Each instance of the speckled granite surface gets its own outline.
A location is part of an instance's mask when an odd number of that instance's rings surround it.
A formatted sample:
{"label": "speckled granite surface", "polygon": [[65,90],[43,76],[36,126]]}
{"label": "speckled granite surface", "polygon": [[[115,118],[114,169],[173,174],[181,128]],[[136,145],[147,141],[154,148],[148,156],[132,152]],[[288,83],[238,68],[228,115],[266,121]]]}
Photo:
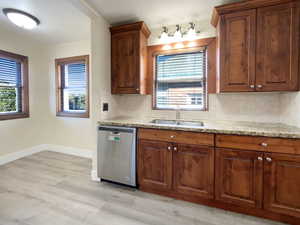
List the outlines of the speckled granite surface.
{"label": "speckled granite surface", "polygon": [[151,123],[152,118],[144,119],[138,119],[122,117],[106,120],[102,120],[98,122],[99,125],[112,126],[121,126],[143,128],[168,129],[166,130],[177,130],[199,132],[222,134],[234,134],[238,135],[261,136],[270,137],[293,138],[300,138],[300,128],[283,124],[277,123],[265,123],[243,122],[225,121],[221,121],[201,120],[205,125],[201,127],[194,127],[178,125],[167,125],[157,124]]}

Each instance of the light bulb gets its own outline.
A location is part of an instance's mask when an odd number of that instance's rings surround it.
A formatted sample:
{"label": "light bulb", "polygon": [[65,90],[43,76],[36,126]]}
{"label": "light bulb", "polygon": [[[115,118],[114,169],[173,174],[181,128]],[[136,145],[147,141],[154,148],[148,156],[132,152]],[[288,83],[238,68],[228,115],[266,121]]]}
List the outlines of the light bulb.
{"label": "light bulb", "polygon": [[169,36],[167,27],[163,27],[163,30],[160,36],[160,41],[163,43],[165,43],[169,41]]}
{"label": "light bulb", "polygon": [[176,25],[176,30],[173,36],[174,41],[173,39],[173,41],[178,42],[176,41],[181,41],[182,37],[181,27],[178,25]]}
{"label": "light bulb", "polygon": [[197,34],[196,33],[195,25],[192,21],[190,24],[190,27],[186,35],[186,39],[188,40],[192,40],[191,41],[195,39],[196,39]]}

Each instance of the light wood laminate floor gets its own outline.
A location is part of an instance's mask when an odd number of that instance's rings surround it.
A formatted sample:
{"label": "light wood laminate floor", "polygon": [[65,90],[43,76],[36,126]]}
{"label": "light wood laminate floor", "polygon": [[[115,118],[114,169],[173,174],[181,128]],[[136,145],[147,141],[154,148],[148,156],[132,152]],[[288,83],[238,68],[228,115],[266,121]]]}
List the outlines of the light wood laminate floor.
{"label": "light wood laminate floor", "polygon": [[225,211],[217,209],[146,193],[110,184],[90,181],[91,160],[52,152],[42,152],[37,154],[18,160],[0,167],[0,225],[122,225],[270,225],[281,224],[270,221]]}

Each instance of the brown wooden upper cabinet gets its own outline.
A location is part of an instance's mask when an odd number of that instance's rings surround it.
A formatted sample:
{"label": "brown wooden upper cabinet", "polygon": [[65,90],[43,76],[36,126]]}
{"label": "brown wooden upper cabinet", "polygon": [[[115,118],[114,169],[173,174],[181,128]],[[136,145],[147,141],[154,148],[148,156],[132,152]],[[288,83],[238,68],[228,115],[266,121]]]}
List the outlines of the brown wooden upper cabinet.
{"label": "brown wooden upper cabinet", "polygon": [[251,92],[258,91],[262,92],[279,91],[299,91],[299,53],[300,5],[299,1],[293,0],[288,1],[268,0],[253,0],[219,6],[215,8],[212,20],[212,24],[217,27],[218,57],[217,64],[217,68],[219,80],[219,92]]}
{"label": "brown wooden upper cabinet", "polygon": [[150,35],[150,31],[144,22],[139,22],[135,23],[118,26],[110,27],[111,37],[111,90],[112,94],[148,94],[146,73],[147,73],[146,67],[147,63],[146,61],[147,57],[147,40]]}

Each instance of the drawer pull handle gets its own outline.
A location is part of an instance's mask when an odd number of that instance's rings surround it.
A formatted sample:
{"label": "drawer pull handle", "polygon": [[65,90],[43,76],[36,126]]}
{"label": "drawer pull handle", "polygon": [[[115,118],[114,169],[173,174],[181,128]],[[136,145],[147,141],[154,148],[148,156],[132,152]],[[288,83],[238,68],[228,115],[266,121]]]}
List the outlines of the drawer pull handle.
{"label": "drawer pull handle", "polygon": [[263,158],[261,157],[256,158],[260,161],[263,161]]}
{"label": "drawer pull handle", "polygon": [[265,159],[269,162],[272,162],[272,159],[269,157],[268,157]]}
{"label": "drawer pull handle", "polygon": [[166,149],[171,150],[171,146],[167,146],[169,147]]}
{"label": "drawer pull handle", "polygon": [[174,147],[174,151],[177,152],[177,147]]}
{"label": "drawer pull handle", "polygon": [[266,147],[269,145],[266,143],[261,143],[261,146]]}
{"label": "drawer pull handle", "polygon": [[257,85],[257,88],[262,88],[264,86],[262,85]]}
{"label": "drawer pull handle", "polygon": [[250,88],[254,89],[255,87],[255,85],[250,85]]}
{"label": "drawer pull handle", "polygon": [[175,138],[175,136],[173,135],[171,135],[170,138]]}

